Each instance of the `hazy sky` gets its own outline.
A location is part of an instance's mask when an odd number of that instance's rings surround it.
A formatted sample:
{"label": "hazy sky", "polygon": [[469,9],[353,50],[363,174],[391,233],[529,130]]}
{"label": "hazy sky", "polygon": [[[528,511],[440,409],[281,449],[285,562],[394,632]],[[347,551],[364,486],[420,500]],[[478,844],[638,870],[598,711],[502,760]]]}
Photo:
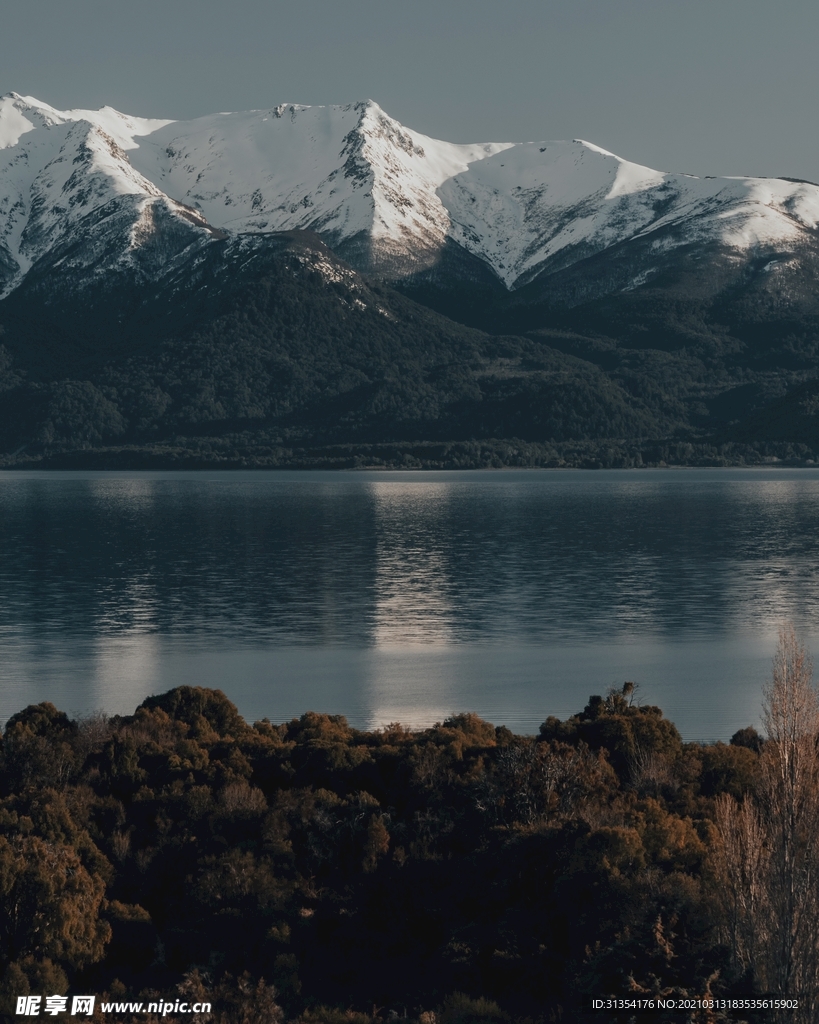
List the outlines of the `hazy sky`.
{"label": "hazy sky", "polygon": [[110,105],[138,115],[185,118],[215,111],[269,107],[280,102],[343,103],[371,97],[406,126],[453,142],[510,141],[581,138],[658,169],[704,174],[785,175],[819,181],[819,132],[817,128],[819,11],[816,0],[317,0],[30,0],[4,4],[0,21],[0,92],[31,94],[58,107]]}

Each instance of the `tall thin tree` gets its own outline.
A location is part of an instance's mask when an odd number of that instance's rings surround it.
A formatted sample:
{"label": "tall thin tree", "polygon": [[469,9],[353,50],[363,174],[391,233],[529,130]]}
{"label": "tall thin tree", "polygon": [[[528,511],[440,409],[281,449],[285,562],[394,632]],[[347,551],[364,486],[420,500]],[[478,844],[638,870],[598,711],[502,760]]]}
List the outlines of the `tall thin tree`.
{"label": "tall thin tree", "polygon": [[780,629],[771,681],[765,689],[762,720],[768,737],[760,757],[760,778],[756,793],[741,804],[725,796],[717,805],[716,823],[720,838],[717,862],[723,880],[727,927],[738,963],[755,973],[759,987],[800,999],[799,1013],[782,1015],[793,1023],[814,1024],[819,1017],[819,788],[819,695],[813,685],[811,659],[790,625]]}
{"label": "tall thin tree", "polygon": [[770,855],[769,882],[773,922],[769,969],[771,986],[781,992],[798,993],[801,999],[815,1004],[819,990],[819,851],[816,840],[819,823],[819,759],[816,742],[819,735],[819,697],[812,683],[812,661],[790,625],[781,629],[771,684],[764,690],[763,721],[768,740],[761,757],[760,810],[765,820]]}

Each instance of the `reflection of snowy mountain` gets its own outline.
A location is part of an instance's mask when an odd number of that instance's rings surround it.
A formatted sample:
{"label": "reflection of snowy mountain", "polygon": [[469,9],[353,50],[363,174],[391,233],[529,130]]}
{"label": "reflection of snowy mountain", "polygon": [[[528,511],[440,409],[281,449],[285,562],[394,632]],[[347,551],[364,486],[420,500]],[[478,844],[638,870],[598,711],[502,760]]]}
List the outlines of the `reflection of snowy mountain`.
{"label": "reflection of snowy mountain", "polygon": [[635,254],[603,290],[627,290],[649,281],[673,250],[719,249],[732,263],[771,253],[770,271],[814,243],[819,216],[819,186],[781,179],[705,178],[659,172],[630,163],[585,142],[456,145],[427,138],[393,121],[374,102],[322,107],[283,105],[264,111],[216,114],[187,122],[138,119],[113,111],[58,111],[34,99],[11,94],[0,100],[0,285],[7,294],[35,267],[41,276],[58,270],[79,285],[103,272],[152,279],[162,275],[178,255],[226,236],[310,228],[354,266],[399,279],[433,268],[446,248],[488,268],[508,290],[615,248]]}

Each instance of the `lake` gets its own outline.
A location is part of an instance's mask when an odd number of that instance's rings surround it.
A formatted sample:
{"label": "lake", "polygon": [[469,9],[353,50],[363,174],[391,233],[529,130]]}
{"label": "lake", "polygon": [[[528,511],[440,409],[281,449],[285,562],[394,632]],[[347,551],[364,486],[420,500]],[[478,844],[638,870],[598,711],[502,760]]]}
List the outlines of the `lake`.
{"label": "lake", "polygon": [[48,700],[74,715],[97,710],[129,714],[145,696],[184,683],[221,687],[248,719],[285,720],[309,710],[344,714],[357,727],[375,728],[395,720],[417,728],[464,710],[529,734],[550,714],[565,717],[582,709],[591,694],[634,680],[642,702],[660,705],[688,739],[726,739],[739,727],[756,722],[780,623],[787,620],[819,652],[819,470],[710,470],[411,472],[0,472],[0,720],[32,702]]}

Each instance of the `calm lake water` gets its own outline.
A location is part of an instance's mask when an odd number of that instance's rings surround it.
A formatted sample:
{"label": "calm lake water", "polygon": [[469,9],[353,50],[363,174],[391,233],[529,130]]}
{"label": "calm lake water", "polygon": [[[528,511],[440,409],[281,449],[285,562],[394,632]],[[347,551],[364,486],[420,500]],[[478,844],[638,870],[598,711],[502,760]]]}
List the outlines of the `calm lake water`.
{"label": "calm lake water", "polygon": [[762,687],[768,675],[779,623],[789,619],[819,653],[819,470],[603,471],[415,473],[0,473],[0,720],[31,703],[48,699],[73,715],[95,710],[128,713],[146,696],[185,682],[223,688],[247,718],[281,721],[310,710],[345,714],[355,726],[372,728],[394,720],[418,727],[468,709],[517,731],[534,732],[549,713],[563,717],[582,709],[589,695],[633,679],[644,702],[660,704],[688,739],[728,738],[736,728],[757,721]]}

